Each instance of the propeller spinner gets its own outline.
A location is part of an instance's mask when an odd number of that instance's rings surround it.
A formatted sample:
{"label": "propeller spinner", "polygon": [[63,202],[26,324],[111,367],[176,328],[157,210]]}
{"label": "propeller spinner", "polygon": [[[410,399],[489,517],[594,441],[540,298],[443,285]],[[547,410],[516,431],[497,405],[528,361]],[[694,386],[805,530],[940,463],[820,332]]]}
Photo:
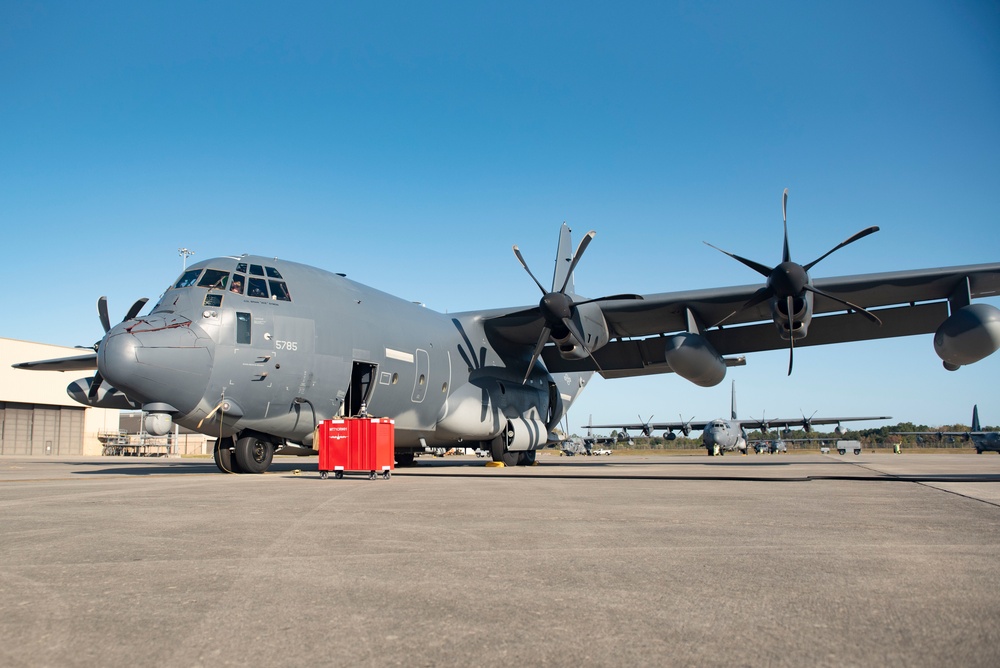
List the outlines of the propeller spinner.
{"label": "propeller spinner", "polygon": [[772,309],[777,313],[783,311],[788,321],[789,358],[788,375],[792,372],[795,333],[792,317],[796,300],[804,299],[807,292],[819,295],[836,302],[840,303],[861,314],[877,325],[881,325],[879,318],[864,308],[816,288],[812,283],[808,273],[811,268],[834,252],[879,230],[878,226],[871,226],[857,233],[806,265],[801,265],[792,261],[789,249],[787,226],[787,209],[788,189],[784,188],[782,199],[782,208],[784,235],[782,262],[774,267],[770,267],[727,251],[705,242],[709,246],[733,258],[767,278],[765,286],[756,291],[748,301],[713,326],[720,325],[736,314],[769,300],[774,304],[783,307]]}

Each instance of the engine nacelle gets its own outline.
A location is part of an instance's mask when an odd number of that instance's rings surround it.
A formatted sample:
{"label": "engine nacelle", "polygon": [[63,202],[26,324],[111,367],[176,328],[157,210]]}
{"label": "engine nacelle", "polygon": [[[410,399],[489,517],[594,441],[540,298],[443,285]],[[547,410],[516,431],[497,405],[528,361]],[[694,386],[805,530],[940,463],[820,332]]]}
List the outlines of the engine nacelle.
{"label": "engine nacelle", "polygon": [[787,313],[788,309],[786,300],[772,299],[771,304],[772,318],[781,338],[787,340],[793,338],[797,340],[806,337],[813,312],[813,304],[812,293],[807,292],[804,297],[795,297],[792,301],[792,314]]}
{"label": "engine nacelle", "polygon": [[566,330],[561,331],[553,330],[552,338],[560,355],[565,359],[583,359],[588,357],[591,353],[607,344],[610,340],[610,332],[602,311],[597,303],[589,303],[577,306],[574,318],[576,324],[584,338],[584,342],[578,342],[575,337]]}
{"label": "engine nacelle", "polygon": [[837,435],[842,436],[846,434],[848,430],[847,428],[839,424],[835,427],[834,431]]}
{"label": "engine nacelle", "polygon": [[937,330],[934,337],[934,347],[937,354],[943,361],[946,369],[955,370],[961,366],[975,363],[996,351],[1000,346],[1000,310],[991,305],[980,303],[965,306],[954,312]]}
{"label": "engine nacelle", "polygon": [[703,387],[709,387],[717,385],[724,379],[726,372],[726,364],[724,360],[705,338],[697,334],[689,333],[683,333],[672,336],[666,340],[664,356],[666,361],[674,372],[693,383]]}
{"label": "engine nacelle", "polygon": [[673,431],[669,431],[664,433],[664,438],[668,441],[672,441],[676,440],[677,436],[676,435]]}

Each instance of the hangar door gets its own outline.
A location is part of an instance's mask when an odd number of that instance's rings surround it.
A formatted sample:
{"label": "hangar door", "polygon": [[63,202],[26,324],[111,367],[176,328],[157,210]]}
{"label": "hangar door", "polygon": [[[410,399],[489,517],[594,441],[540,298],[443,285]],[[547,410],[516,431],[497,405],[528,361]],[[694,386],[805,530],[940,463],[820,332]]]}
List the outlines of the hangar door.
{"label": "hangar door", "polygon": [[84,410],[66,407],[49,406],[0,402],[0,454],[13,455],[78,455],[83,453],[83,434]]}

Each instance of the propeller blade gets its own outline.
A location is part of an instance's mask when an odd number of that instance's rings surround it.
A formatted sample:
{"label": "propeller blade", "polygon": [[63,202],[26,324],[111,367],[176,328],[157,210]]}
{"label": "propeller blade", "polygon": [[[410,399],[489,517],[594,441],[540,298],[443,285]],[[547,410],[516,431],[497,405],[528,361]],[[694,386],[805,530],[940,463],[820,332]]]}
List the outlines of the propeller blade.
{"label": "propeller blade", "polygon": [[790,376],[792,371],[793,366],[794,338],[792,315],[793,307],[793,297],[790,296],[786,298],[786,306],[788,315],[789,333],[789,340],[790,344],[789,349],[789,357],[788,376]]}
{"label": "propeller blade", "polygon": [[110,320],[108,312],[108,304],[106,296],[101,296],[97,303],[99,317],[105,333],[109,332],[111,328]]}
{"label": "propeller blade", "polygon": [[99,371],[96,371],[94,376],[91,381],[90,387],[88,391],[88,398],[92,400],[96,399],[101,385],[103,384],[103,378]]}
{"label": "propeller blade", "polygon": [[567,272],[563,284],[557,292],[564,293],[571,277],[585,250],[596,235],[595,231],[591,230],[582,238]]}
{"label": "propeller blade", "polygon": [[788,241],[787,224],[787,216],[786,212],[787,208],[788,190],[786,187],[783,192],[782,203],[782,209],[784,233],[783,258],[782,262],[790,262],[790,253]]}
{"label": "propeller blade", "polygon": [[513,249],[514,253],[521,265],[539,288],[543,294],[548,293],[531,271],[522,256],[517,245],[513,245]]}
{"label": "propeller blade", "polygon": [[742,263],[765,277],[769,277],[773,269],[759,263],[721,249],[707,242],[702,241],[705,244]]}
{"label": "propeller blade", "polygon": [[764,286],[756,291],[747,302],[744,303],[739,309],[735,310],[709,327],[709,329],[719,326],[734,316],[743,311],[753,307],[769,299],[774,296],[773,290],[769,286]]}
{"label": "propeller blade", "polygon": [[604,301],[625,300],[644,300],[643,296],[637,294],[623,293],[624,294],[619,294],[573,302],[574,306],[578,306],[591,303]]}
{"label": "propeller blade", "polygon": [[526,371],[525,377],[522,381],[522,385],[526,383],[537,362],[542,350],[548,341],[552,329],[548,325],[544,325],[542,329]]}
{"label": "propeller blade", "polygon": [[848,239],[838,245],[820,257],[804,266],[804,268],[807,272],[816,264],[834,252],[852,243],[878,231],[881,229],[877,226],[872,226],[857,233]]}
{"label": "propeller blade", "polygon": [[806,286],[805,289],[819,295],[847,306],[863,315],[868,319],[877,325],[881,326],[881,320],[875,315],[869,311],[859,306],[811,286]]}
{"label": "propeller blade", "polygon": [[147,302],[149,299],[144,297],[137,300],[132,306],[127,313],[122,322],[133,319]]}

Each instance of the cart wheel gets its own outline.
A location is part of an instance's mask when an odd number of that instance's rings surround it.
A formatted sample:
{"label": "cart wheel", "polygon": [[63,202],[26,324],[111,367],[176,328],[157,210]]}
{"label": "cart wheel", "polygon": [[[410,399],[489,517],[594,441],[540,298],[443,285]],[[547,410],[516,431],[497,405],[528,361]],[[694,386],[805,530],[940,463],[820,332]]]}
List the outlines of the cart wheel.
{"label": "cart wheel", "polygon": [[373,469],[371,472],[370,470],[369,480],[374,480],[376,477],[376,473]]}
{"label": "cart wheel", "polygon": [[383,472],[383,479],[387,479],[386,480],[390,478],[391,472],[388,470],[387,470]]}
{"label": "cart wheel", "polygon": [[335,478],[338,479],[342,479],[343,477],[343,471],[336,471],[335,474]]}
{"label": "cart wheel", "polygon": [[321,471],[320,474],[321,479],[327,479],[328,475],[328,472],[326,471]]}

